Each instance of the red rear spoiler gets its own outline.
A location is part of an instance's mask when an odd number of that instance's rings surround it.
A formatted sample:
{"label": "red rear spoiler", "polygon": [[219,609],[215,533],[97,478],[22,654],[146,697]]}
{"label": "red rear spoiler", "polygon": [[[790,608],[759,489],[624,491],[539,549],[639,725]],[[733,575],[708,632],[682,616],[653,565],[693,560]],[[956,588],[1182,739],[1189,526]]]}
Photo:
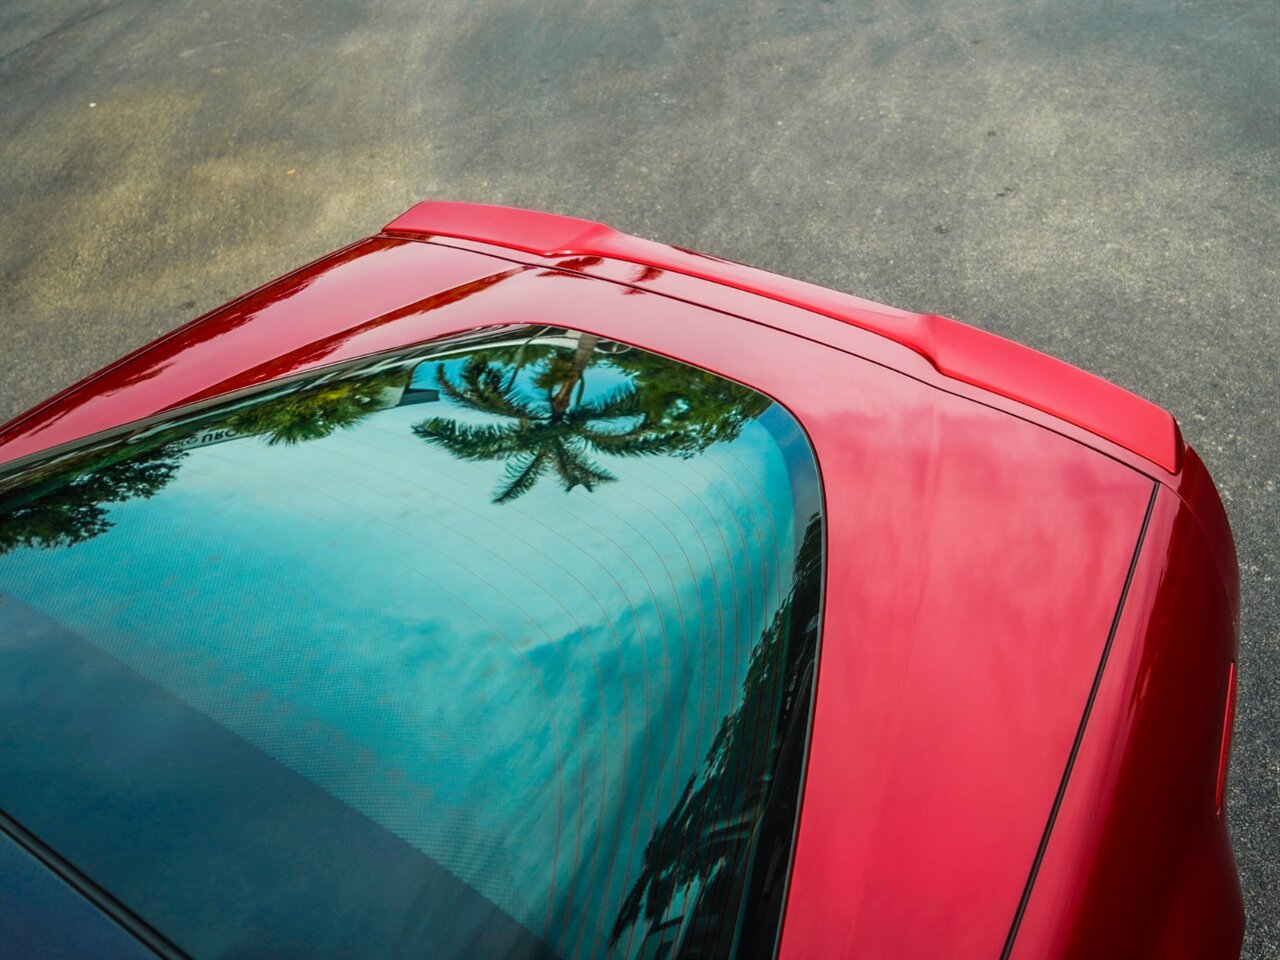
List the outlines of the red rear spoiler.
{"label": "red rear spoiler", "polygon": [[942,316],[911,313],[754,268],[627,235],[597,222],[553,214],[482,204],[433,201],[418,204],[386,226],[385,233],[451,237],[499,245],[541,257],[598,256],[676,272],[743,290],[834,318],[893,340],[921,354],[941,373],[1059,417],[1122,446],[1174,474],[1180,470],[1184,446],[1177,423],[1170,413],[1146,400],[1078,368],[998,336]]}

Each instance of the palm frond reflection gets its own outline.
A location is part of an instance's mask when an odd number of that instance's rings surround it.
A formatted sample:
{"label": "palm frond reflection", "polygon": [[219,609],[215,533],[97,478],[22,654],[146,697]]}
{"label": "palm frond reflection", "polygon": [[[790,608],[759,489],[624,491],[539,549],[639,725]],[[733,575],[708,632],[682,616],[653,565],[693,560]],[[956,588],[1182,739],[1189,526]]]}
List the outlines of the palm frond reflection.
{"label": "palm frond reflection", "polygon": [[[503,461],[505,471],[492,499],[496,503],[507,503],[529,492],[542,476],[554,476],[566,493],[580,486],[589,491],[617,479],[596,457],[693,456],[714,443],[735,439],[745,425],[768,407],[770,400],[750,389],[644,351],[623,349],[592,334],[574,333],[570,344],[562,337],[545,336],[540,344],[527,341],[517,348],[472,355],[454,376],[442,364],[435,377],[442,394],[458,407],[487,419],[474,423],[446,417],[430,417],[412,428],[417,436],[459,458],[472,461]],[[592,367],[608,371],[616,386],[588,393],[586,374]]]}

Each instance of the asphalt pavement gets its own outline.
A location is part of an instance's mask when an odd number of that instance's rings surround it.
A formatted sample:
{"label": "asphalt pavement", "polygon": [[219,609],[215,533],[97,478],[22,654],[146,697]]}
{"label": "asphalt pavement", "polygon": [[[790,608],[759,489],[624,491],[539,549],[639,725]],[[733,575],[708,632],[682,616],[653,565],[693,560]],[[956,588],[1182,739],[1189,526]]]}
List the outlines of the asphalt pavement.
{"label": "asphalt pavement", "polygon": [[943,313],[1044,350],[1142,394],[1172,411],[1216,478],[1233,524],[1241,563],[1243,606],[1240,699],[1228,806],[1248,911],[1245,957],[1280,957],[1280,371],[1280,4],[1273,2],[1157,3],[651,3],[172,3],[69,0],[0,3],[0,413],[2,420],[156,335],[296,265],[374,230],[420,198],[453,198],[533,207],[601,220],[629,232],[735,259],[913,310]]}

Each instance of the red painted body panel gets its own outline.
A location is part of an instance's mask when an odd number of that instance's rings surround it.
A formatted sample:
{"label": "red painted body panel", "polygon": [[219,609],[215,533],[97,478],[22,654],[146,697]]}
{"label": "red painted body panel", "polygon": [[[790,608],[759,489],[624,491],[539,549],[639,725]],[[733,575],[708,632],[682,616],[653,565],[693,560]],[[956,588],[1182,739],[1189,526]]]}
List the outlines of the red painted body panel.
{"label": "red painted body panel", "polygon": [[430,256],[403,242],[372,237],[307,265],[184,326],[84,380],[0,429],[0,463],[225,390],[249,385],[354,354],[342,350],[345,343],[398,316],[397,311],[430,310],[436,302],[430,294],[444,290],[439,302],[464,294],[469,283],[498,273],[492,260],[457,251],[441,251]]}
{"label": "red painted body panel", "polygon": [[1162,485],[1078,755],[1019,932],[1014,959],[1111,957],[1201,960],[1238,957],[1243,933],[1243,907],[1228,835],[1216,802],[1223,719],[1236,652],[1237,585],[1219,578],[1201,523],[1175,491]]}
{"label": "red painted body panel", "polygon": [[[1175,475],[1135,451],[1009,398],[946,377],[911,348],[776,298],[603,256],[541,259],[507,248],[498,259],[474,241],[427,242],[383,237],[360,242],[207,315],[0,430],[0,463],[183,404],[311,368],[480,326],[534,322],[581,329],[678,357],[767,392],[791,408],[809,432],[825,482],[828,560],[819,684],[809,768],[781,956],[998,956],[1010,934],[1091,695],[1152,491],[1160,489],[1125,609],[1015,945],[1017,957],[1084,956],[1131,923],[1129,939],[1150,952],[1189,921],[1169,911],[1201,895],[1190,921],[1225,954],[1240,941],[1239,895],[1222,818],[1214,815],[1214,782],[1236,614],[1234,548],[1211,482],[1191,451]],[[1136,876],[1146,862],[1165,871],[1156,885]],[[1221,666],[1222,682],[1205,683],[1206,670]],[[1168,830],[1182,830],[1176,843],[1158,844]],[[1165,811],[1142,823],[1144,804]],[[527,248],[556,247],[541,234]]]}
{"label": "red painted body panel", "polygon": [[1214,559],[1227,595],[1231,631],[1234,637],[1239,627],[1239,571],[1234,541],[1226,513],[1209,473],[1196,452],[1188,447],[1183,469],[1177,477],[1169,479],[1168,484],[1174,488],[1198,523],[1203,536],[1203,544]]}

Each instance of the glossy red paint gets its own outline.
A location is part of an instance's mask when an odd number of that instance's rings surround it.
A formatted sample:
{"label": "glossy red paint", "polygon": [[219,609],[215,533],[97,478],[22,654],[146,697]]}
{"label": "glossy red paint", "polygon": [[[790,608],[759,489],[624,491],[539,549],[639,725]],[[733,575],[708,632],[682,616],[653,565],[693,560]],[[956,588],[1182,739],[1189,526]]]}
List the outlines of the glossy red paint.
{"label": "glossy red paint", "polygon": [[[0,431],[0,462],[174,407],[314,367],[483,326],[539,322],[584,330],[674,356],[753,386],[788,405],[810,434],[825,481],[828,556],[821,660],[808,776],[780,956],[998,956],[1008,941],[1052,815],[1057,814],[1012,946],[1016,957],[1112,955],[1107,937],[1154,957],[1173,936],[1212,944],[1224,956],[1240,941],[1239,893],[1214,792],[1226,688],[1203,679],[1225,674],[1234,651],[1235,569],[1229,529],[1203,465],[1188,451],[1179,473],[1036,408],[947,378],[915,351],[831,316],[671,270],[595,255],[532,257],[526,249],[481,250],[480,241],[435,242],[379,237],[355,244],[200,319],[73,388]],[[1159,491],[1101,680],[1095,685],[1153,489]],[[525,248],[556,247],[539,234]]]}
{"label": "glossy red paint", "polygon": [[372,237],[324,257],[195,320],[83,380],[0,428],[0,463],[213,394],[263,381],[343,356],[342,344],[402,310],[432,309],[432,292],[444,291],[443,301],[470,283],[499,273],[492,260],[454,250],[427,255],[402,242]]}
{"label": "glossy red paint", "polygon": [[1044,354],[942,316],[911,313],[713,257],[630,236],[593,221],[491,205],[430,201],[415,206],[383,228],[387,233],[429,237],[442,236],[490,242],[545,257],[608,258],[713,281],[838,319],[894,340],[921,354],[945,375],[1019,401],[1095,432],[1153,461],[1172,473],[1178,471],[1183,445],[1176,421],[1159,407],[1112,384]]}
{"label": "glossy red paint", "polygon": [[1224,958],[1238,957],[1243,933],[1243,908],[1231,847],[1216,797],[1224,713],[1231,698],[1238,585],[1219,576],[1199,519],[1174,490],[1162,484],[1075,763],[1011,955],[1028,960],[1041,957]]}
{"label": "glossy red paint", "polygon": [[1176,491],[1196,520],[1203,535],[1203,543],[1213,559],[1227,593],[1231,629],[1234,636],[1239,630],[1239,572],[1234,542],[1226,512],[1207,469],[1194,449],[1187,448],[1183,469],[1177,477],[1165,480]]}

